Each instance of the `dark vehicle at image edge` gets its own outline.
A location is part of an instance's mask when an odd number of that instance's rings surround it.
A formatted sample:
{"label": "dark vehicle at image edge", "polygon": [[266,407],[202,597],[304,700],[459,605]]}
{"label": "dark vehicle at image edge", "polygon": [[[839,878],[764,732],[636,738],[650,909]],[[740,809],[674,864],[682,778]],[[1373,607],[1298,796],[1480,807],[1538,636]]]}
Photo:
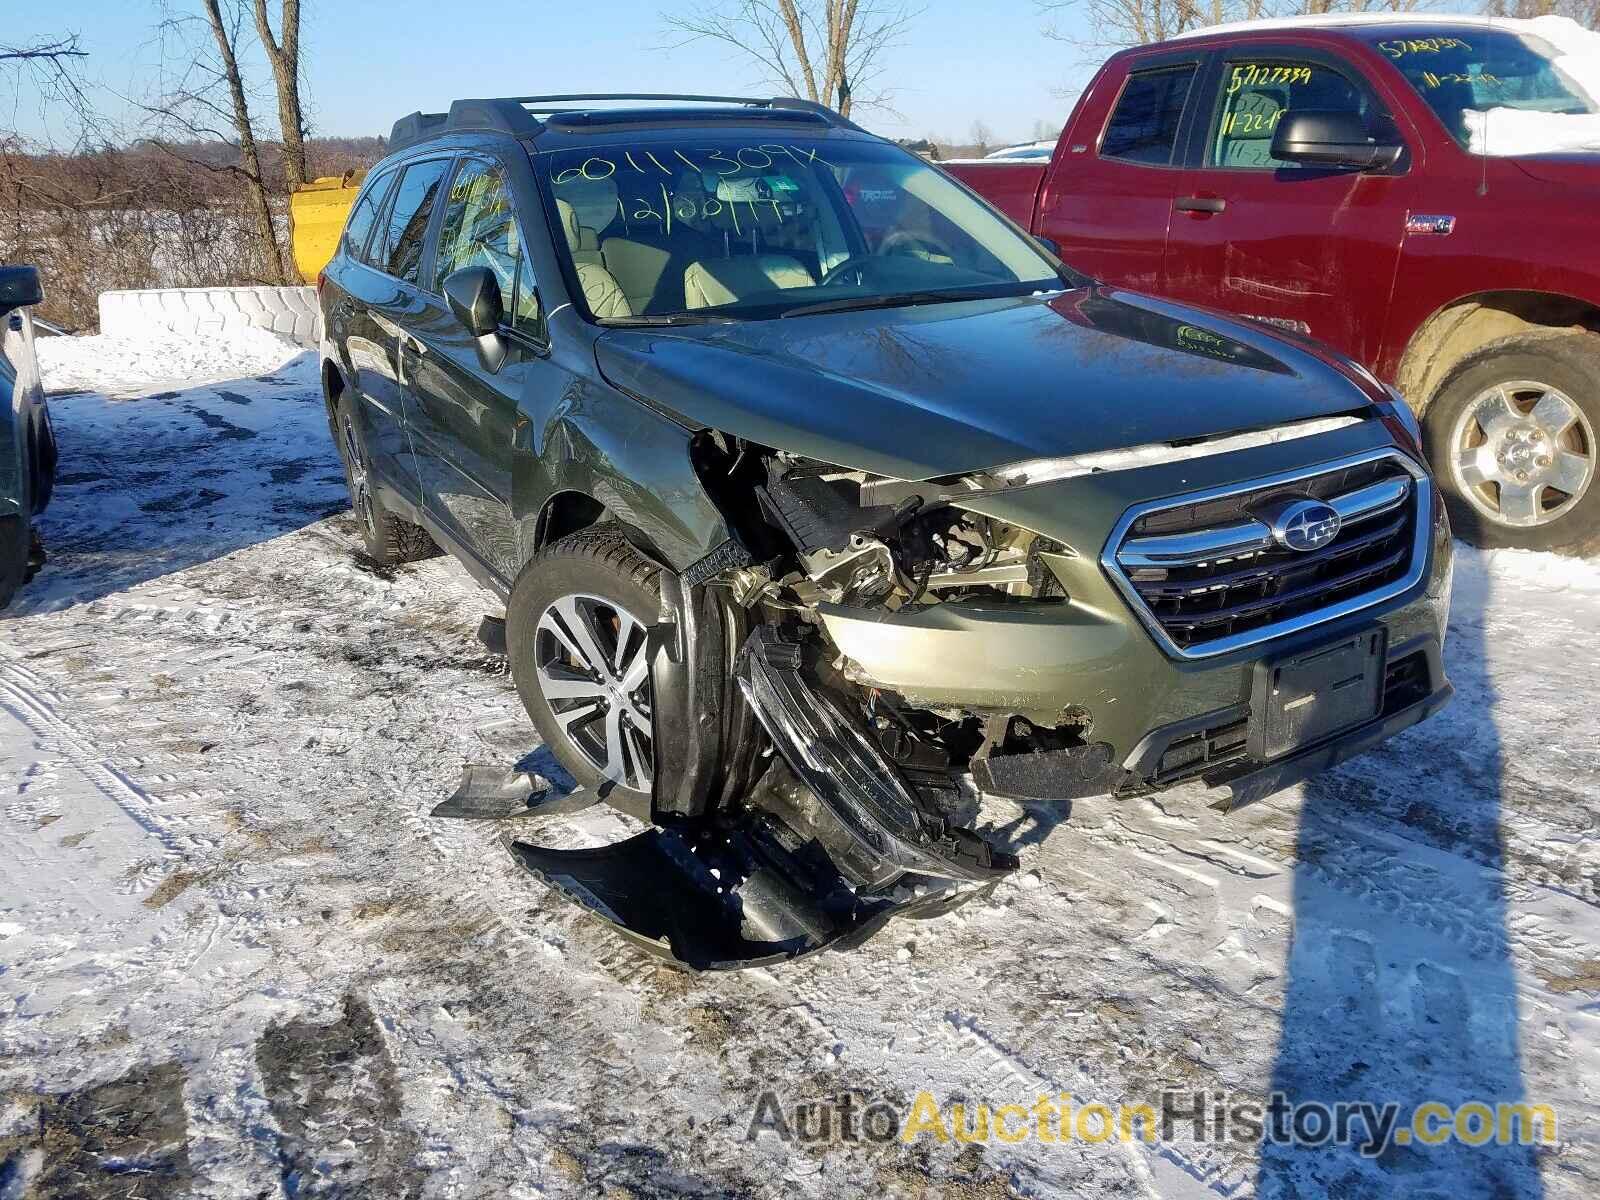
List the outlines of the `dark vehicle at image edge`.
{"label": "dark vehicle at image edge", "polygon": [[8,407],[0,426],[0,610],[5,609],[45,562],[44,549],[35,522],[50,501],[55,479],[57,449],[34,349],[34,327],[29,309],[43,300],[38,270],[32,266],[0,266],[0,393]]}
{"label": "dark vehicle at image edge", "polygon": [[320,283],[326,403],[369,555],[391,563],[446,549],[505,602],[507,650],[519,695],[551,751],[585,789],[653,827],[613,847],[565,851],[512,843],[521,864],[654,950],[695,968],[741,965],[859,942],[892,915],[930,916],[993,886],[1017,861],[971,829],[981,794],[1038,802],[1145,793],[1197,778],[1243,804],[1319,771],[1436,712],[1451,696],[1440,660],[1452,570],[1449,531],[1404,405],[1360,368],[1312,343],[1091,282],[1064,267],[977,196],[921,160],[812,103],[686,97],[541,97],[471,101],[401,120]]}

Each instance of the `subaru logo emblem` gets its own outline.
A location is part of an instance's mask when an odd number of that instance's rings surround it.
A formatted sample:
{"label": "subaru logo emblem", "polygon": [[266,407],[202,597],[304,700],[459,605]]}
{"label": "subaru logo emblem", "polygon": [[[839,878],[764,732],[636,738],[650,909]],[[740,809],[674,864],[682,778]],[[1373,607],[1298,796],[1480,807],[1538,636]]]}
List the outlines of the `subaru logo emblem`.
{"label": "subaru logo emblem", "polygon": [[1339,533],[1342,521],[1337,511],[1328,504],[1313,500],[1302,500],[1290,504],[1283,509],[1272,523],[1272,535],[1280,545],[1292,551],[1307,552],[1319,549],[1330,543]]}

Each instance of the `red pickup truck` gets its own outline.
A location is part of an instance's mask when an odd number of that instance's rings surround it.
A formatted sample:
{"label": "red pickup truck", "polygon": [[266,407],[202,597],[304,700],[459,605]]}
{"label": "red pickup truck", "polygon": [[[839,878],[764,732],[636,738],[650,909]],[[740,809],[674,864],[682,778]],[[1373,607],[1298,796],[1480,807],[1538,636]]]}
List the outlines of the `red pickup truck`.
{"label": "red pickup truck", "polygon": [[1048,163],[974,163],[947,168],[1080,269],[1106,282],[1277,325],[1320,341],[1365,365],[1404,396],[1421,419],[1427,448],[1460,534],[1483,545],[1581,551],[1600,545],[1600,235],[1600,38],[1559,17],[1525,21],[1394,16],[1315,17],[1227,26],[1113,55],[1084,91]]}

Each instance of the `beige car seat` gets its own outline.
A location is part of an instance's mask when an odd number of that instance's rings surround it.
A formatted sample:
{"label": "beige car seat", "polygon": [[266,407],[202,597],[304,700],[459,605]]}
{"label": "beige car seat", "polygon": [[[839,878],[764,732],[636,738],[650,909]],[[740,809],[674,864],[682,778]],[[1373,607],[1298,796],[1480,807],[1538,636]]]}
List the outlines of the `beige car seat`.
{"label": "beige car seat", "polygon": [[815,279],[800,261],[787,255],[763,254],[714,259],[703,259],[690,264],[684,275],[685,307],[692,309],[728,304],[762,292],[815,286]]}
{"label": "beige car seat", "polygon": [[559,217],[574,261],[576,272],[588,306],[595,317],[604,319],[633,316],[634,311],[615,278],[601,262],[597,236],[593,230],[579,224],[577,212],[569,202],[558,198],[557,203]]}

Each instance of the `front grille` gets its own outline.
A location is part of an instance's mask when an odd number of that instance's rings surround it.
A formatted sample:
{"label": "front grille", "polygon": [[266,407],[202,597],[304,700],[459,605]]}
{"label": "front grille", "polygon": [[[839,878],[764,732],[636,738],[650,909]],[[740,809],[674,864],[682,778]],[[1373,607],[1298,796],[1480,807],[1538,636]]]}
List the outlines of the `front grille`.
{"label": "front grille", "polygon": [[[1120,588],[1170,648],[1186,658],[1221,653],[1327,620],[1395,595],[1419,581],[1424,565],[1431,490],[1425,475],[1400,454],[1382,451],[1301,477],[1276,477],[1247,486],[1143,506],[1126,515],[1112,541],[1106,564]],[[1274,516],[1296,500],[1321,500],[1340,513],[1341,529],[1328,544],[1306,552],[1286,548],[1273,535]]]}

